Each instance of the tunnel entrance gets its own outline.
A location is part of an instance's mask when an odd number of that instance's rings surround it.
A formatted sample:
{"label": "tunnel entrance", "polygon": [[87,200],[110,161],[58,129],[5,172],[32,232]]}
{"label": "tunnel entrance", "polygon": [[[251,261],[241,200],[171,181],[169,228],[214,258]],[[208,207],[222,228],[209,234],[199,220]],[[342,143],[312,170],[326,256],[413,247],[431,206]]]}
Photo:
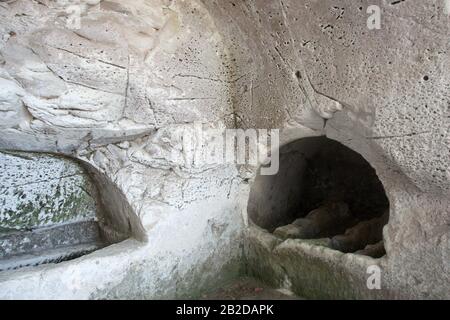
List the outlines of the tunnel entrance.
{"label": "tunnel entrance", "polygon": [[384,225],[388,222],[389,204],[385,191],[374,169],[361,155],[338,142],[324,137],[312,137],[300,139],[280,148],[280,169],[277,175],[271,176],[257,175],[250,196],[248,207],[249,218],[255,224],[267,230],[282,239],[314,239],[313,243],[348,253],[362,254],[378,258],[385,254],[382,232]]}

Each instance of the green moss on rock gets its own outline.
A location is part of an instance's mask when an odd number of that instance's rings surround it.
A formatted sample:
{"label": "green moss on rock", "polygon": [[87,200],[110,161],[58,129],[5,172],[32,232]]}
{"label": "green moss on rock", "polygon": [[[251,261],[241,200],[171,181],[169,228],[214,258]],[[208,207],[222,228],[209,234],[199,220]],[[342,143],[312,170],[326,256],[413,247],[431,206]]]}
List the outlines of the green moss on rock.
{"label": "green moss on rock", "polygon": [[47,154],[27,153],[25,158],[22,153],[0,152],[0,201],[2,205],[0,209],[0,227],[6,230],[28,230],[62,223],[91,220],[95,219],[96,206],[95,199],[90,195],[95,194],[95,188],[89,177],[81,166],[75,161]]}

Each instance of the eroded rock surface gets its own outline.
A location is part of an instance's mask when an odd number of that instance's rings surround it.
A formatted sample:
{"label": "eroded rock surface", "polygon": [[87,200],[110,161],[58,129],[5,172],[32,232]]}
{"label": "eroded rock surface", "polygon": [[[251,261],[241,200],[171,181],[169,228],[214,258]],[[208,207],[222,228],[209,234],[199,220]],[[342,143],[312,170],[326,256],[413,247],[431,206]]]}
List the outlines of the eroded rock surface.
{"label": "eroded rock surface", "polygon": [[83,168],[75,163],[63,158],[56,158],[50,155],[44,155],[21,152],[0,152],[0,229],[7,231],[15,231],[28,230],[60,224],[87,221],[96,219],[95,188]]}
{"label": "eroded rock surface", "polygon": [[[449,54],[449,23],[440,0],[425,1],[379,2],[382,9],[382,30],[367,30],[367,2],[288,0],[279,1],[177,0],[116,0],[90,1],[81,7],[80,28],[69,28],[70,15],[60,1],[44,0],[0,1],[0,150],[51,152],[77,158],[92,167],[104,204],[117,209],[109,224],[132,232],[139,241],[129,240],[70,262],[28,270],[0,274],[1,298],[159,298],[191,296],[224,277],[235,275],[240,266],[243,229],[249,233],[246,251],[250,265],[304,297],[371,297],[375,296],[400,297],[448,297],[450,239],[448,193],[450,189]],[[257,169],[249,166],[197,164],[190,161],[199,146],[185,146],[182,132],[195,130],[195,122],[206,128],[281,128],[282,145],[304,137],[327,135],[361,154],[375,168],[390,201],[390,217],[384,235],[387,257],[380,262],[315,247],[296,240],[269,239],[244,228],[249,188]],[[381,265],[385,288],[380,294],[366,291],[366,268],[371,264]],[[308,278],[296,269],[310,270],[312,264],[325,271]],[[313,287],[318,281],[326,286]]]}
{"label": "eroded rock surface", "polygon": [[[90,173],[98,185],[102,205],[112,213],[103,223],[102,228],[109,237],[116,238],[129,231],[138,241],[128,240],[119,252],[113,246],[99,251],[111,259],[97,259],[91,255],[69,262],[34,270],[24,275],[39,280],[45,270],[45,280],[20,282],[21,272],[1,274],[0,296],[45,297],[89,298],[104,297],[165,297],[192,296],[205,287],[235,274],[239,268],[242,221],[239,172],[233,164],[192,163],[192,156],[200,147],[183,145],[183,136],[199,125],[205,128],[223,128],[235,122],[231,92],[235,81],[226,47],[208,11],[198,1],[96,1],[82,6],[79,28],[70,28],[71,15],[60,1],[39,1],[19,0],[0,3],[0,81],[2,85],[0,97],[0,148],[4,150],[50,152],[80,159],[91,168]],[[41,287],[57,282],[50,292]]]}

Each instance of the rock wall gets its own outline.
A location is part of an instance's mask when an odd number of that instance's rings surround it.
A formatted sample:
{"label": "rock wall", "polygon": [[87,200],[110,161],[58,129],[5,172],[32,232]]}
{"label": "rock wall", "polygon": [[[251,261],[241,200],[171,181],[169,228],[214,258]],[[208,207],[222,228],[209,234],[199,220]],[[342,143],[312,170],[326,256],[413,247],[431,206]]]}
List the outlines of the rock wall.
{"label": "rock wall", "polygon": [[128,226],[135,230],[135,238],[72,261],[0,274],[0,297],[7,298],[161,298],[195,296],[201,290],[236,274],[240,267],[242,223],[239,174],[234,165],[217,165],[193,164],[186,160],[192,150],[183,146],[182,135],[197,125],[208,127],[224,127],[234,122],[233,107],[230,92],[233,81],[226,48],[210,16],[201,4],[194,1],[91,1],[83,8],[79,29],[68,28],[70,18],[61,2],[18,0],[0,3],[0,64],[1,94],[0,148],[6,150],[49,152],[66,155],[84,161],[92,170],[91,174],[100,186],[101,200],[105,206],[117,209],[116,224]]}
{"label": "rock wall", "polygon": [[[387,291],[410,297],[449,297],[450,206],[448,198],[450,174],[449,67],[449,17],[444,14],[442,1],[353,1],[309,0],[253,1],[209,0],[205,1],[133,0],[90,1],[83,9],[79,29],[72,30],[66,26],[70,18],[59,2],[48,0],[0,1],[0,149],[7,150],[53,152],[86,161],[102,177],[98,180],[119,190],[119,195],[108,198],[108,191],[101,198],[107,203],[121,203],[139,219],[131,223],[142,235],[70,262],[0,274],[0,297],[11,298],[149,298],[191,296],[224,277],[236,275],[240,264],[243,229],[251,241],[253,230],[246,229],[246,203],[249,191],[248,178],[256,175],[256,168],[230,165],[196,165],[186,161],[195,150],[184,147],[181,136],[201,122],[203,128],[280,128],[282,144],[307,136],[327,135],[363,155],[374,167],[387,192],[391,208],[389,225],[385,230],[387,257],[376,262],[382,266]],[[382,29],[368,30],[366,7],[377,3],[382,9]],[[364,274],[367,260],[359,264],[350,256],[354,272]]]}
{"label": "rock wall", "polygon": [[[448,297],[450,240],[449,236],[450,206],[448,198],[450,183],[450,130],[449,62],[449,17],[445,14],[443,1],[330,1],[203,1],[226,34],[224,38],[236,63],[236,73],[244,75],[235,93],[236,109],[240,125],[246,127],[272,127],[281,129],[282,144],[307,136],[327,135],[363,155],[375,169],[385,188],[390,201],[390,221],[384,233],[388,256],[379,262],[382,267],[387,295],[391,297]],[[381,30],[369,30],[366,23],[370,15],[366,11],[369,5],[378,5],[381,9]],[[270,247],[252,262],[255,267],[267,260],[274,249]],[[363,263],[352,271],[363,274],[369,264]],[[286,272],[281,272],[278,285],[285,280]],[[255,249],[250,245],[246,253],[253,255]],[[259,237],[249,232],[250,242]],[[333,292],[336,288],[321,288],[326,292]],[[259,239],[256,246],[268,243]],[[271,267],[278,270],[281,266],[275,264]]]}
{"label": "rock wall", "polygon": [[49,156],[45,156],[22,153],[2,153],[0,155],[1,168],[0,183],[1,187],[0,192],[1,213],[0,217],[0,228],[17,231],[49,226],[56,223],[66,223],[86,221],[96,218],[96,202],[92,195],[95,194],[92,183],[81,168],[74,163]]}

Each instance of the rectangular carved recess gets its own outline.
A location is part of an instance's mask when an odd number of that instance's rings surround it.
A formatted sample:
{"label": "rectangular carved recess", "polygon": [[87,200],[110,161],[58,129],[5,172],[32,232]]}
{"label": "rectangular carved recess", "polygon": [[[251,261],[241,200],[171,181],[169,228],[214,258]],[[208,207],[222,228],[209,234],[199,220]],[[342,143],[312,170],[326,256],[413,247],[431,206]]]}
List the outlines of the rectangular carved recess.
{"label": "rectangular carved recess", "polygon": [[76,258],[101,248],[106,245],[102,238],[97,219],[97,207],[95,197],[96,192],[95,186],[83,168],[76,161],[51,155],[32,153],[1,151],[0,157],[0,271],[11,270],[27,266],[34,266],[46,263],[55,263]]}

